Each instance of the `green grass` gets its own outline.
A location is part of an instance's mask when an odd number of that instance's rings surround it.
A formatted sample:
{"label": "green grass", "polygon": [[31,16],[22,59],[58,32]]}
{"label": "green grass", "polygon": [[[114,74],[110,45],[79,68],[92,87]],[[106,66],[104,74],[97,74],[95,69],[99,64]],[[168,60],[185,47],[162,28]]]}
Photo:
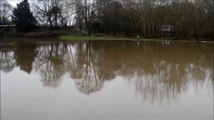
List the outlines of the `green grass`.
{"label": "green grass", "polygon": [[99,36],[100,37],[96,36],[90,36],[76,35],[65,35],[60,37],[61,40],[76,41],[82,41],[97,40],[138,40],[134,38],[117,37],[111,36],[101,36],[103,37]]}
{"label": "green grass", "polygon": [[[129,41],[168,41],[183,42],[204,42],[206,41],[201,40],[203,41],[187,40],[181,40],[162,38],[153,39],[151,38],[142,38],[138,39],[133,37],[129,37],[117,36],[97,36],[91,35],[93,36],[79,35],[64,35],[60,37],[61,40],[72,41],[91,41],[96,40],[103,41],[107,40],[120,41],[124,41],[122,40]],[[214,42],[212,41],[208,41],[206,42],[212,43]]]}
{"label": "green grass", "polygon": [[75,35],[63,35],[65,36],[61,36],[60,39],[62,40],[66,40],[77,41],[81,41],[94,40],[98,40],[103,39],[103,37],[89,36]]}

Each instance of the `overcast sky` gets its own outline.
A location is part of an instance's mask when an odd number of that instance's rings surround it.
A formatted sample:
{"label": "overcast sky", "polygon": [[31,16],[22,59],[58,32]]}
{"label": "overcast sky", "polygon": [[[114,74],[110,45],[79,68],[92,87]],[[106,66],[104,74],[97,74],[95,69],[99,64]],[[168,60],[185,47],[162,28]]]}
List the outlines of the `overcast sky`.
{"label": "overcast sky", "polygon": [[23,0],[6,0],[14,7],[15,7],[17,3],[21,2]]}

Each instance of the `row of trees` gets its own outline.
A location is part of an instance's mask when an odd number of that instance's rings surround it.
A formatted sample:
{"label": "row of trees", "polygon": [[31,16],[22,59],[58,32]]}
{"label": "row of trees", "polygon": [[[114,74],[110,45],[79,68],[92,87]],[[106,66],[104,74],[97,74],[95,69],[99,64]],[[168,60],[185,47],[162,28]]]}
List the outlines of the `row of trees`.
{"label": "row of trees", "polygon": [[[93,32],[100,32],[108,34],[114,34],[122,33],[126,35],[134,35],[138,34],[147,37],[153,37],[157,35],[158,31],[158,27],[161,25],[170,25],[175,26],[176,32],[176,36],[185,38],[186,37],[190,38],[193,37],[199,38],[200,37],[212,37],[214,29],[214,24],[213,26],[214,18],[214,11],[213,4],[214,4],[213,0],[120,0],[122,1],[116,0],[94,0],[90,8],[85,10],[85,14],[77,14],[78,18],[84,18],[84,16],[88,16],[88,19],[78,19],[77,23],[82,24],[82,20],[89,24],[86,26],[89,31],[92,29]],[[87,0],[81,4],[87,4]],[[89,10],[89,16],[87,14]],[[79,11],[84,11],[83,9]]]}
{"label": "row of trees", "polygon": [[[123,34],[128,36],[135,35],[141,35],[145,37],[154,37],[158,35],[160,25],[170,25],[175,27],[176,31],[176,37],[189,38],[195,37],[196,38],[202,37],[205,38],[209,38],[214,37],[213,33],[214,29],[214,0],[36,0],[32,2],[31,10],[32,10],[38,25],[43,26],[49,26],[50,28],[57,27],[61,27],[66,25],[70,21],[74,21],[70,18],[74,18],[76,28],[81,32],[87,31],[89,35],[93,32],[93,33],[118,34]],[[19,7],[20,3],[14,10],[14,11]],[[25,2],[29,2],[26,0],[22,1]],[[15,13],[14,15],[16,18],[17,16]]]}

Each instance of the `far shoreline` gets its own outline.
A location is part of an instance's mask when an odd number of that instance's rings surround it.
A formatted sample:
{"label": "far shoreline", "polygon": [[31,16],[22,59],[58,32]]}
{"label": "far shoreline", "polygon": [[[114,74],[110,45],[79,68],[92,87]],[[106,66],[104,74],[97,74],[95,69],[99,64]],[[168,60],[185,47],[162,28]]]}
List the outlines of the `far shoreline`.
{"label": "far shoreline", "polygon": [[210,43],[214,43],[214,40],[210,39],[206,39],[202,38],[198,39],[192,38],[184,38],[166,37],[158,37],[148,38],[140,37],[138,38],[133,36],[129,37],[123,36],[103,35],[93,35],[89,36],[87,35],[71,33],[64,31],[50,31],[48,32],[38,32],[22,33],[18,33],[10,35],[0,36],[0,42],[1,41],[2,41],[1,39],[16,39],[20,40],[21,39],[25,39],[25,40],[29,39],[37,41],[38,40],[42,40],[46,41],[45,38],[48,41],[54,40],[55,41],[140,41],[138,42],[143,41],[147,42],[150,41],[164,41],[183,42],[199,42]]}

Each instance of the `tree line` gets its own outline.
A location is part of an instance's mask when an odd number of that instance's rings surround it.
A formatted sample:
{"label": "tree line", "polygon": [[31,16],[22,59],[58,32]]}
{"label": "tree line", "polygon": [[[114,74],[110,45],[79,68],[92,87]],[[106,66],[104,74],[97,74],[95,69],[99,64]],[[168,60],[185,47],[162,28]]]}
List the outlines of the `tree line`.
{"label": "tree line", "polygon": [[[176,32],[175,32],[174,36],[178,38],[214,38],[213,32],[214,30],[214,0],[36,0],[32,2],[32,4],[29,10],[33,11],[32,14],[35,19],[37,26],[47,26],[51,28],[51,29],[68,26],[69,21],[75,21],[71,24],[74,25],[76,30],[80,32],[87,32],[89,35],[99,33],[115,35],[119,35],[134,36],[139,35],[145,37],[157,37],[159,32],[159,27],[165,25],[174,26]],[[24,1],[17,5],[17,7],[13,9],[13,17],[17,19],[18,15],[14,14],[16,9],[20,8],[20,4],[24,2],[28,2],[28,0],[24,0]],[[14,20],[15,24],[18,21]],[[27,12],[26,10],[22,12]]]}

